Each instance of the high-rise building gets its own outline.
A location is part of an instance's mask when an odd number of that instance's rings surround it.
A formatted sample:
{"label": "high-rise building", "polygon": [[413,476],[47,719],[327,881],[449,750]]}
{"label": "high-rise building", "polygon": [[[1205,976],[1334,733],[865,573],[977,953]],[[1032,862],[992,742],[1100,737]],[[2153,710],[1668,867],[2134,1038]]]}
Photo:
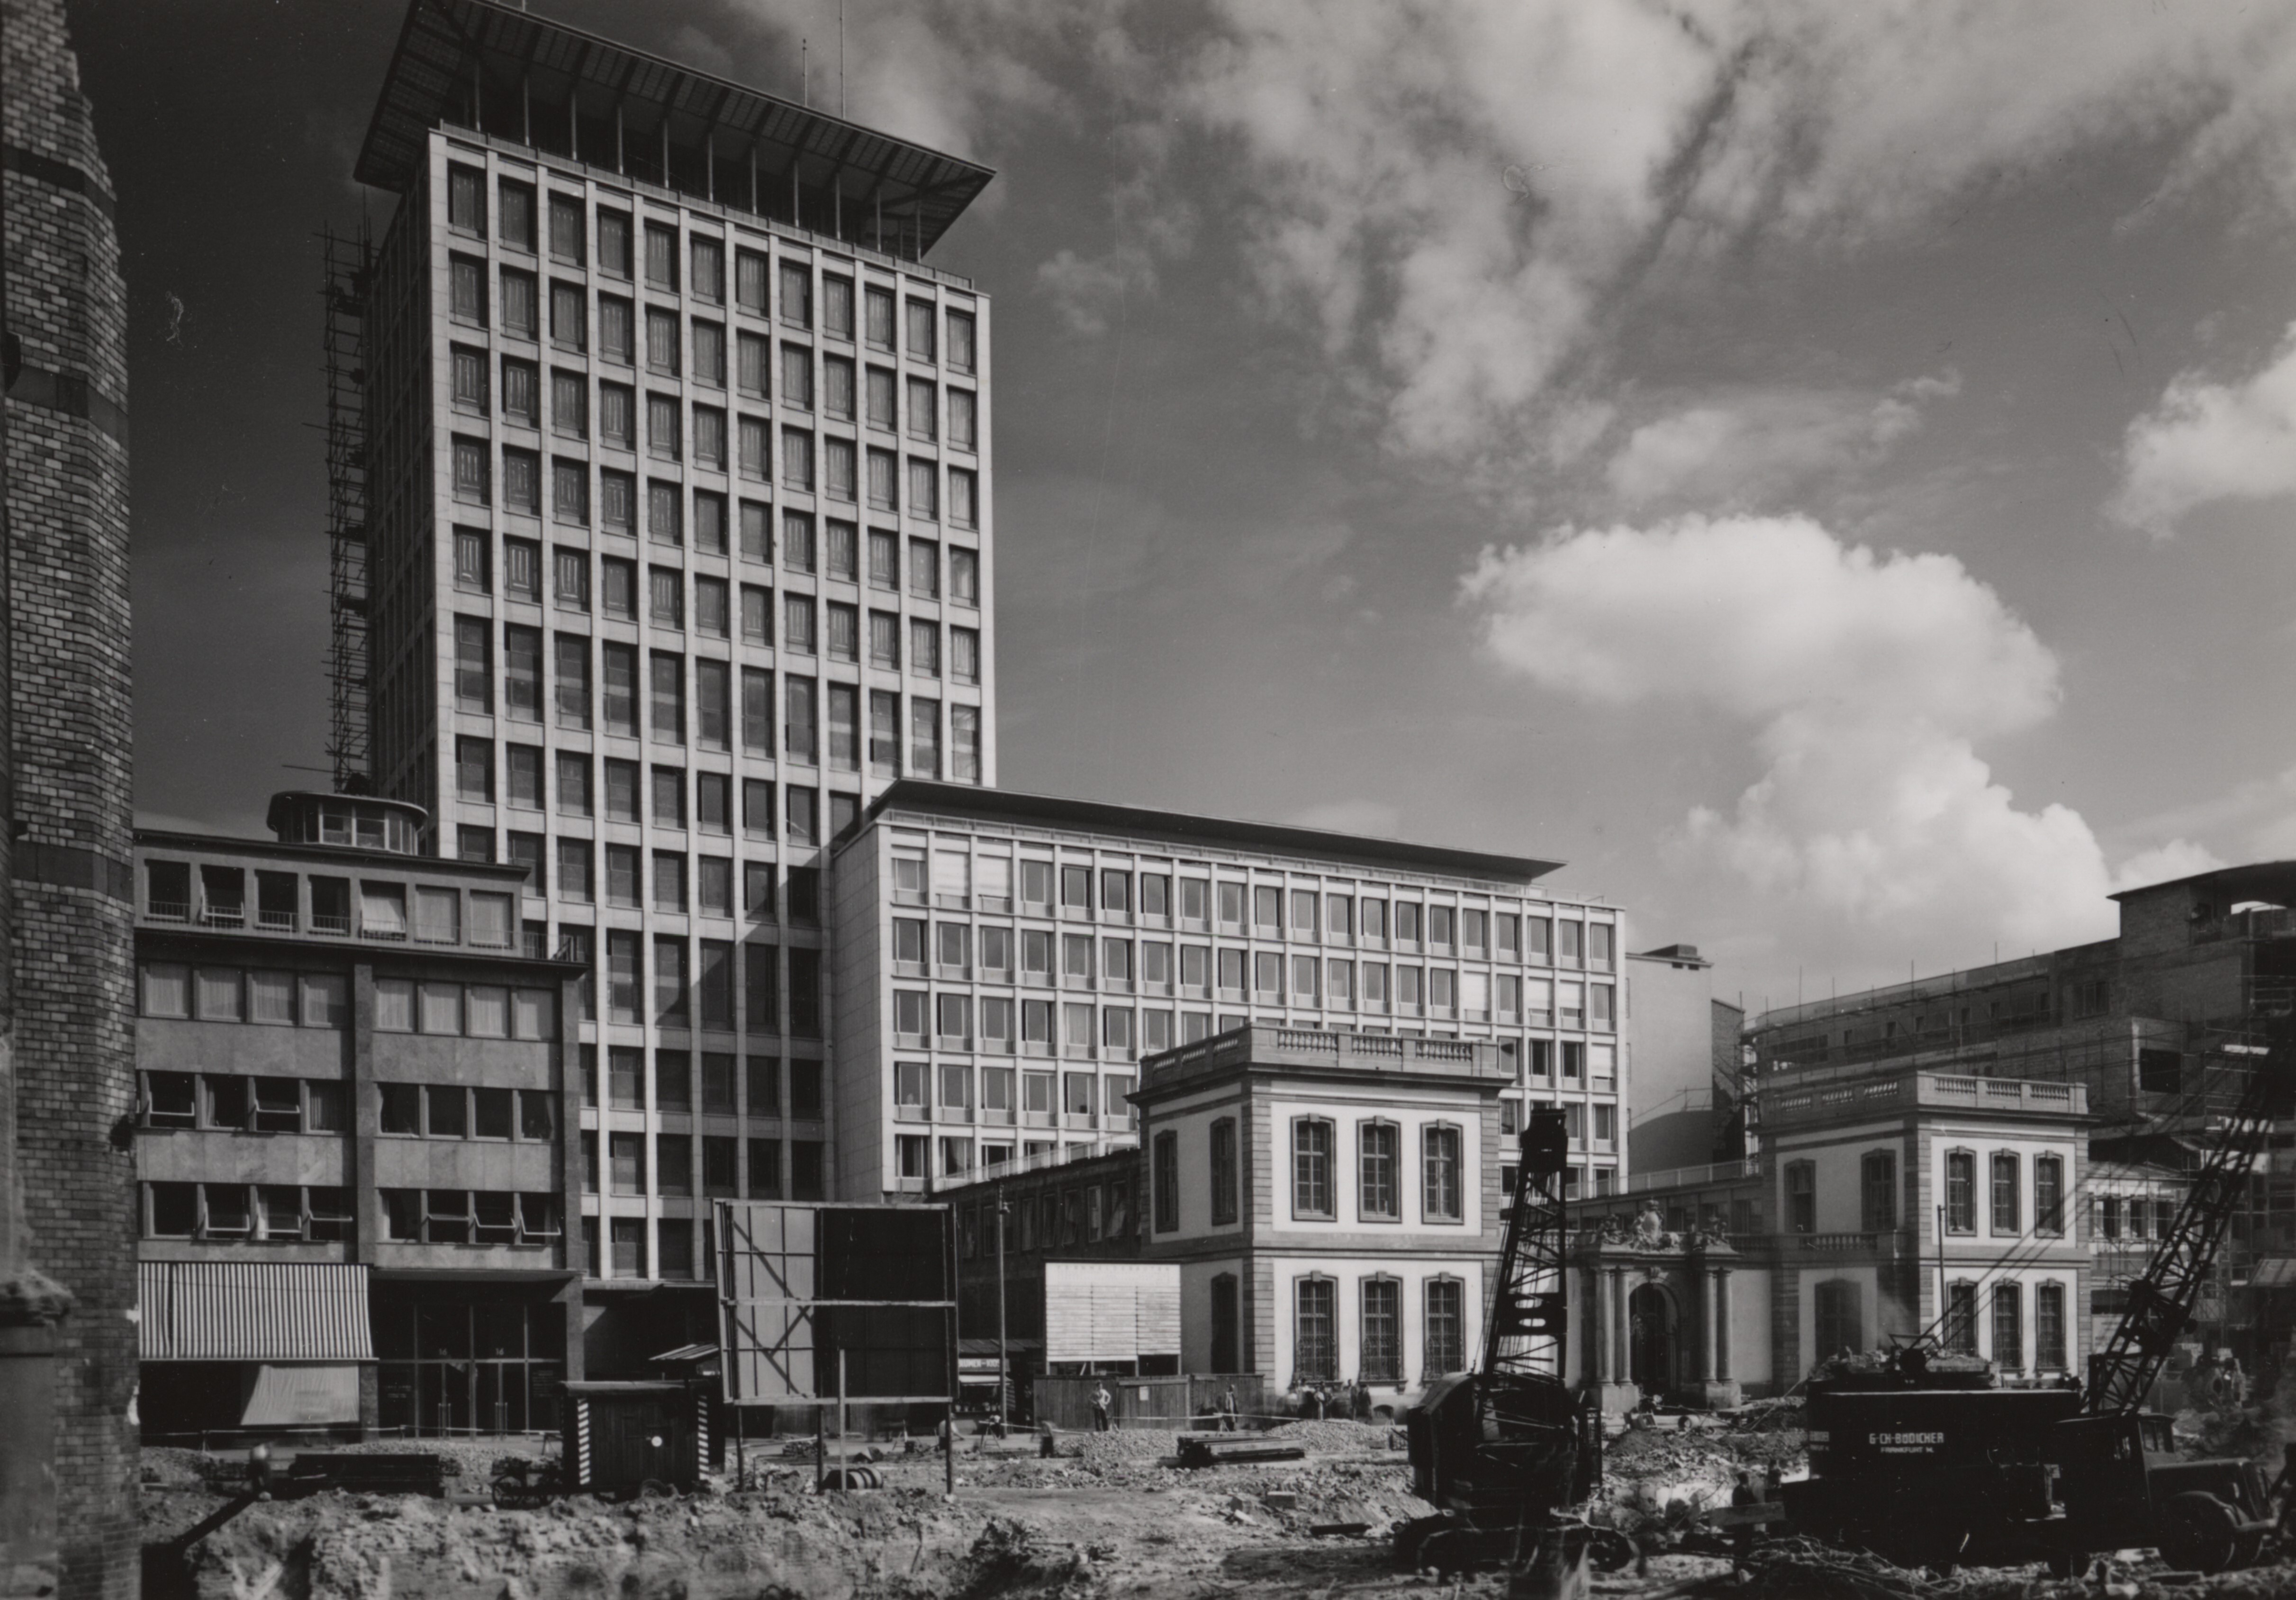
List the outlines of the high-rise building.
{"label": "high-rise building", "polygon": [[10,839],[0,856],[0,1574],[63,1600],[133,1595],[139,1570],[133,1138],[131,775],[126,298],[111,184],[59,0],[9,0],[0,36],[0,131],[4,131],[5,505],[0,737]]}
{"label": "high-rise building", "polygon": [[437,853],[526,865],[523,943],[592,964],[585,1137],[606,1143],[612,1194],[585,1220],[594,1275],[634,1286],[702,1276],[711,1193],[825,1195],[833,1183],[824,1099],[824,874],[827,844],[899,776],[982,786],[996,781],[988,302],[968,281],[922,259],[991,177],[984,168],[490,0],[416,0],[390,66],[356,176],[400,198],[379,248],[356,283],[364,377],[363,561],[338,568],[366,638],[363,683],[337,704],[365,705],[365,776],[377,792],[427,808]]}

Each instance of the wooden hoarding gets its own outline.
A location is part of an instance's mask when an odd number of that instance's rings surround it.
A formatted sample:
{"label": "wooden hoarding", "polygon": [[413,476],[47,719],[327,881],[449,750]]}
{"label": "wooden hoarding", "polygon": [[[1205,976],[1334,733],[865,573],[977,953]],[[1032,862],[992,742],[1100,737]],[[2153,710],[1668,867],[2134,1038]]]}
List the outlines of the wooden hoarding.
{"label": "wooden hoarding", "polygon": [[775,1405],[865,1401],[947,1401],[955,1391],[953,1215],[947,1206],[718,1202],[717,1218],[725,1397],[733,1405]]}

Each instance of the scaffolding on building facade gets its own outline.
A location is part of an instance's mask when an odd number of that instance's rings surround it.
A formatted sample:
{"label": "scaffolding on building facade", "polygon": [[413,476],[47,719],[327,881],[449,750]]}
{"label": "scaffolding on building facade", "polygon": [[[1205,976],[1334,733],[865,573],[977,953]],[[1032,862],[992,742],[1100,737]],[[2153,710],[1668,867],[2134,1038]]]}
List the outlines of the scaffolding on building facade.
{"label": "scaffolding on building facade", "polygon": [[368,459],[365,404],[366,303],[375,251],[364,219],[354,235],[323,227],[323,340],[326,401],[324,432],[328,491],[330,639],[326,662],[329,683],[329,720],[326,752],[338,792],[357,791],[369,781],[369,702],[367,490]]}

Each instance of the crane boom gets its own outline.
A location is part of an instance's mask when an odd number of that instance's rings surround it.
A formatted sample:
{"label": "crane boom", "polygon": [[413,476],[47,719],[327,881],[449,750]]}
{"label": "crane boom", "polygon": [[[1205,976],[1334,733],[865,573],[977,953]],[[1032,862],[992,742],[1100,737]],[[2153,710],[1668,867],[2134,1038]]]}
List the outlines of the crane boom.
{"label": "crane boom", "polygon": [[2296,1112],[2296,1038],[2284,1022],[2247,1086],[2223,1136],[2212,1148],[2143,1275],[2130,1285],[2128,1307],[2104,1350],[2093,1357],[2083,1410],[2089,1416],[2121,1415],[2137,1412],[2191,1318],[2201,1290],[2210,1273],[2249,1177],[2267,1146],[2273,1122]]}

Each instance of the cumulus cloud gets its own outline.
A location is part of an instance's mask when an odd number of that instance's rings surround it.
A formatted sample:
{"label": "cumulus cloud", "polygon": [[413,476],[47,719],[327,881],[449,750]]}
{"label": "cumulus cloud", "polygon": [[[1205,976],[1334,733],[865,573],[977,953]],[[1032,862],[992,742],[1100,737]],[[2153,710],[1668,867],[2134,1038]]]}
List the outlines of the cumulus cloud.
{"label": "cumulus cloud", "polygon": [[1950,370],[1939,376],[1915,379],[1878,397],[1826,390],[1770,390],[1718,396],[1661,415],[1636,428],[1607,464],[1604,477],[1614,495],[1636,508],[1668,499],[1695,503],[1709,510],[1764,506],[1822,474],[1873,466],[1923,425],[1924,403],[1959,393],[1959,374]]}
{"label": "cumulus cloud", "polygon": [[[1546,688],[1601,705],[1686,702],[1751,725],[1762,773],[1728,808],[1694,808],[1680,835],[1688,855],[1762,894],[1800,937],[1871,950],[1964,958],[1984,940],[2038,948],[2101,936],[2113,926],[2106,894],[2120,885],[2087,821],[2062,804],[2024,810],[1977,753],[1976,743],[2031,728],[2052,715],[2062,695],[2056,658],[1993,590],[1948,555],[1876,552],[1844,544],[1808,518],[1686,517],[1643,528],[1563,529],[1532,547],[1488,550],[1462,587],[1491,658]],[[2153,873],[2201,855],[2182,841],[2129,866]]]}
{"label": "cumulus cloud", "polygon": [[2109,508],[2117,520],[2165,537],[2189,512],[2213,502],[2279,499],[2296,493],[2296,324],[2292,324],[2266,366],[2238,382],[2213,382],[2196,371],[2183,372],[2171,381],[2157,406],[2131,423],[2123,441],[2121,484]]}
{"label": "cumulus cloud", "polygon": [[[1120,172],[1106,200],[1123,249],[1171,256],[1193,248],[1199,207],[1222,206],[1242,231],[1259,303],[1379,373],[1390,440],[1405,449],[1461,457],[1511,449],[1561,374],[1587,352],[1613,298],[1673,264],[1706,262],[1743,243],[1778,241],[1848,250],[1923,226],[1949,203],[2046,176],[2065,156],[2106,146],[2141,150],[2160,173],[2144,219],[2226,180],[2257,207],[2296,210],[2296,9],[2166,6],[2143,0],[1997,5],[1979,0],[1732,0],[1686,10],[1650,0],[1414,0],[1341,7],[1307,0],[1217,0],[1177,24],[1168,10],[1103,0],[1053,8],[1023,0],[944,0],[922,12],[869,7],[849,19],[849,106],[858,119],[981,159],[1104,118]],[[813,40],[817,105],[832,79],[838,10],[826,0],[795,0],[748,12],[787,68],[800,34]],[[1102,279],[1121,258],[1072,250],[1047,263],[1048,287]],[[1116,282],[1139,283],[1136,263],[1122,262]]]}

